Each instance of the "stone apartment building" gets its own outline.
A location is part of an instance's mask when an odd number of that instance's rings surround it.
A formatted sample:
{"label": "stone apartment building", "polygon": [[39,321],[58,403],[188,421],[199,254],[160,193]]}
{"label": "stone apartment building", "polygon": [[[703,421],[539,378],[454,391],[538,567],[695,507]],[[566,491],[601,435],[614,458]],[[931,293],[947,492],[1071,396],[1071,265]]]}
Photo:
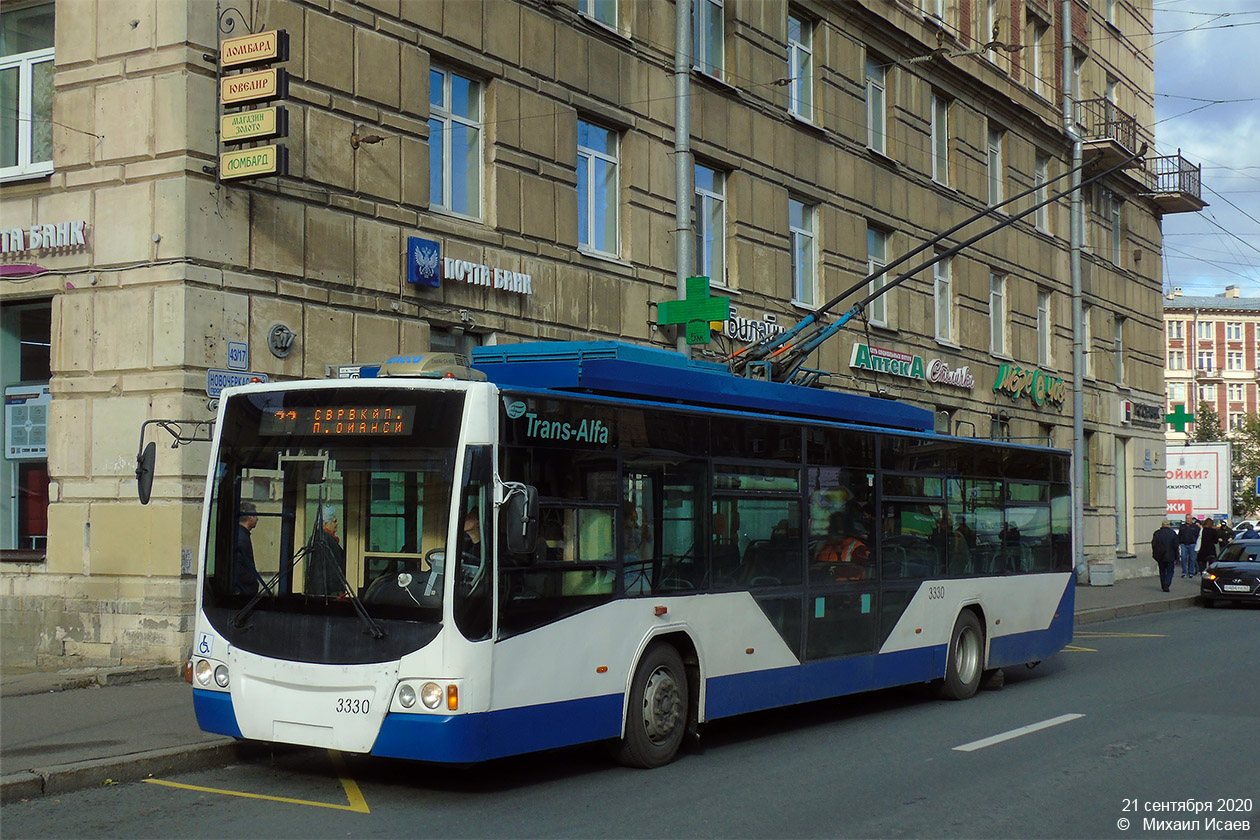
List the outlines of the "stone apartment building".
{"label": "stone apartment building", "polygon": [[[1222,294],[1214,296],[1184,296],[1180,288],[1174,289],[1164,302],[1167,404],[1170,413],[1180,404],[1188,414],[1195,415],[1204,403],[1211,405],[1225,430],[1234,430],[1244,416],[1259,411],[1257,386],[1260,381],[1260,298],[1244,298],[1237,286],[1228,286]],[[1165,434],[1169,445],[1183,445],[1193,435],[1193,429],[1170,427]]]}
{"label": "stone apartment building", "polygon": [[[0,527],[0,598],[5,661],[177,662],[186,651],[208,447],[147,428],[161,448],[151,505],[137,503],[136,451],[144,421],[178,418],[186,435],[203,437],[213,391],[245,370],[277,380],[334,375],[339,365],[379,362],[392,354],[531,340],[606,338],[673,346],[674,328],[657,326],[657,304],[675,298],[675,3],[666,0],[245,0],[228,8],[200,0],[3,0],[0,333],[6,412]],[[1088,156],[1120,162],[1153,139],[1153,68],[1151,0],[800,0],[692,0],[693,70],[689,78],[695,271],[736,310],[705,352],[716,355],[795,320],[931,237],[1028,189],[1043,198],[1067,188],[1073,148],[1064,126],[1063,77],[1071,81],[1071,118]],[[1074,376],[1069,200],[1062,198],[925,270],[884,297],[810,359],[830,387],[881,393],[936,410],[942,431],[1071,447],[1073,392],[1082,392],[1088,486],[1081,488],[1087,558],[1114,562],[1118,578],[1145,571],[1144,541],[1164,511],[1162,428],[1147,409],[1164,405],[1160,216],[1199,209],[1197,170],[1179,157],[1148,152],[1145,160],[1082,191],[1085,370]],[[273,30],[285,32],[288,52],[257,66],[226,66],[222,41]],[[283,137],[230,143],[221,117],[282,107]],[[249,94],[255,83],[221,81],[276,69],[270,100],[224,104],[224,89]],[[943,240],[944,249],[1032,205],[1030,196]],[[280,174],[234,179],[251,166],[275,166]]]}

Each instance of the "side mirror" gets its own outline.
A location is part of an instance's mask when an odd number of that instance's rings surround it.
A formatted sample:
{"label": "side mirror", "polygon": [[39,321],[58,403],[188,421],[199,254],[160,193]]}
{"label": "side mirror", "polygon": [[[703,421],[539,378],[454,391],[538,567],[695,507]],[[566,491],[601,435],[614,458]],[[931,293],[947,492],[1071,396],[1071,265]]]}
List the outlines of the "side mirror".
{"label": "side mirror", "polygon": [[156,443],[150,441],[137,458],[136,474],[138,495],[141,504],[147,505],[150,500],[154,474],[156,451]]}
{"label": "side mirror", "polygon": [[508,551],[515,554],[532,554],[536,547],[538,527],[538,495],[535,487],[528,485],[515,485],[510,490],[504,506],[506,544]]}

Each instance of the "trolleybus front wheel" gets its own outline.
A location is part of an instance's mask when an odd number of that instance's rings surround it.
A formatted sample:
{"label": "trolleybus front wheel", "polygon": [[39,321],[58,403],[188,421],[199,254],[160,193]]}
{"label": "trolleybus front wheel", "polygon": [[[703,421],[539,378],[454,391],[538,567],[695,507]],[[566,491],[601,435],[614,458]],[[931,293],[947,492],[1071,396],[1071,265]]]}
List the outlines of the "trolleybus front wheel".
{"label": "trolleybus front wheel", "polygon": [[687,726],[688,687],[683,663],[676,649],[670,644],[656,644],[646,651],[636,670],[630,692],[625,732],[616,752],[616,759],[624,765],[646,769],[663,766],[671,761],[678,751]]}
{"label": "trolleybus front wheel", "polygon": [[973,611],[965,609],[958,616],[950,638],[945,676],[940,687],[940,693],[945,699],[960,700],[971,698],[977,691],[982,678],[984,661],[984,634],[979,620]]}

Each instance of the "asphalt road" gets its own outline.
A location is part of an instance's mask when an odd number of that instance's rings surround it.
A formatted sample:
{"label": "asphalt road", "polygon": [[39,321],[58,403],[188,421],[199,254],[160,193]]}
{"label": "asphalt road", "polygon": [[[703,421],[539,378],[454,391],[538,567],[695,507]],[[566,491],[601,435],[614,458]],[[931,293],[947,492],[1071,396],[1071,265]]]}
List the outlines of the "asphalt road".
{"label": "asphalt road", "polygon": [[1073,648],[1034,669],[1008,672],[1006,687],[961,703],[938,701],[919,688],[895,690],[718,722],[703,727],[701,744],[664,769],[637,772],[611,765],[598,747],[513,759],[461,770],[347,756],[341,762],[325,751],[284,749],[246,764],[146,783],[135,783],[3,806],[2,819],[5,838],[46,837],[688,837],[929,837],[1004,838],[1260,837],[1260,608],[1184,609],[1080,627]]}

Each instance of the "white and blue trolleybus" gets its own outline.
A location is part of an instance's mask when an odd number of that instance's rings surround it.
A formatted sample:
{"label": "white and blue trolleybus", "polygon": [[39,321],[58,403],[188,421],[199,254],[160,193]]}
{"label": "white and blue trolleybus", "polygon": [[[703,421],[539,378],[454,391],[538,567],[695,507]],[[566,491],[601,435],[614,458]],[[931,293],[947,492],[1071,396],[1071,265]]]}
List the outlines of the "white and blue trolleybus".
{"label": "white and blue trolleybus", "polygon": [[193,651],[193,700],[201,729],[239,738],[458,764],[582,743],[608,741],[625,764],[651,768],[671,761],[687,733],[716,718],[893,686],[933,682],[951,699],[971,697],[988,671],[1046,659],[1070,642],[1073,610],[1070,459],[1067,451],[935,434],[931,412],[889,400],[734,376],[723,366],[663,350],[611,342],[564,342],[480,348],[467,360],[443,354],[390,360],[375,378],[252,384],[224,391],[212,443],[205,503]]}

